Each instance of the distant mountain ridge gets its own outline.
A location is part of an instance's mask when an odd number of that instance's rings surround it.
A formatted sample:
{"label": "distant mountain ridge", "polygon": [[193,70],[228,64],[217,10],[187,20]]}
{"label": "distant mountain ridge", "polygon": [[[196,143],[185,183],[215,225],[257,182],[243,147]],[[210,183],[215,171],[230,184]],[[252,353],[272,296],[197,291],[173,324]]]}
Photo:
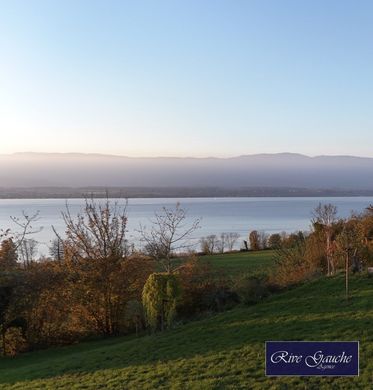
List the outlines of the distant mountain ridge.
{"label": "distant mountain ridge", "polygon": [[225,160],[245,158],[261,157],[266,158],[266,157],[273,158],[273,157],[284,158],[288,157],[290,158],[313,159],[326,158],[330,159],[341,158],[364,159],[373,160],[373,157],[346,155],[323,155],[309,156],[304,154],[288,152],[270,153],[264,153],[248,154],[230,157],[218,157],[212,156],[204,157],[172,156],[134,157],[122,155],[99,153],[66,152],[37,152],[28,151],[24,152],[17,152],[9,154],[0,154],[0,157],[20,156],[31,157],[43,157],[47,156],[52,157],[59,157],[63,156],[67,157],[71,156],[86,157],[91,156],[96,157],[117,158],[140,159],[200,159],[198,160],[209,159]]}
{"label": "distant mountain ridge", "polygon": [[224,188],[233,187],[278,187],[316,189],[373,190],[373,158],[349,156],[318,156],[312,157],[296,153],[256,154],[226,158],[208,157],[204,158],[188,157],[133,157],[99,154],[67,153],[38,153],[27,152],[0,156],[0,187],[85,187],[89,186],[112,187],[216,187]]}

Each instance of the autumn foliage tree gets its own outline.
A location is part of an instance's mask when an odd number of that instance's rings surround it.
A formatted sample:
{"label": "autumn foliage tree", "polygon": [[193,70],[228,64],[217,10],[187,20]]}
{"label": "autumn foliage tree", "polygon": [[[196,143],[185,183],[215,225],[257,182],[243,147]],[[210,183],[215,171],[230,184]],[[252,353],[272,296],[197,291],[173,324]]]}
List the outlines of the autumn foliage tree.
{"label": "autumn foliage tree", "polygon": [[258,232],[259,231],[254,230],[250,232],[249,236],[250,248],[252,251],[256,251],[260,249],[260,236]]}
{"label": "autumn foliage tree", "polygon": [[313,224],[320,226],[324,234],[325,240],[325,249],[327,264],[327,275],[330,276],[335,273],[335,263],[333,255],[333,247],[332,243],[333,225],[337,220],[337,207],[331,204],[322,204],[320,203],[315,209],[313,213]]}
{"label": "autumn foliage tree", "polygon": [[83,211],[74,218],[68,206],[63,214],[66,227],[66,237],[63,241],[64,249],[63,265],[68,271],[68,285],[73,293],[73,299],[76,304],[75,311],[90,323],[96,332],[108,335],[120,333],[125,316],[126,303],[130,300],[141,299],[141,289],[152,268],[151,261],[140,256],[128,256],[126,236],[127,217],[126,212],[126,205],[122,206],[117,202],[111,203],[109,198],[102,202],[98,202],[92,199],[86,199]]}
{"label": "autumn foliage tree", "polygon": [[9,238],[2,241],[0,247],[0,270],[8,270],[8,271],[17,267],[18,254],[17,253],[17,247],[12,238]]}

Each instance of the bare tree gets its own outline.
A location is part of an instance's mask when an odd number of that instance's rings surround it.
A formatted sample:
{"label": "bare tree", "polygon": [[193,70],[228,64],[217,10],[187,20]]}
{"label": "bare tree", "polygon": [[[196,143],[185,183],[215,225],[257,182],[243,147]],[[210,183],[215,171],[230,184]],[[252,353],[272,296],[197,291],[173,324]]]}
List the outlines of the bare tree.
{"label": "bare tree", "polygon": [[220,234],[220,238],[216,241],[216,245],[213,245],[217,247],[218,252],[223,253],[224,253],[225,249],[228,249],[228,251],[232,251],[236,242],[237,242],[238,238],[240,237],[238,233],[228,232],[230,233],[224,232]]}
{"label": "bare tree", "polygon": [[15,217],[11,217],[12,221],[20,228],[20,231],[14,233],[14,237],[17,244],[17,249],[21,245],[24,240],[30,235],[40,232],[43,228],[42,227],[34,228],[34,223],[39,220],[39,211],[32,215],[29,215],[23,211],[22,214],[23,218]]}
{"label": "bare tree", "polygon": [[321,226],[325,236],[325,244],[327,264],[327,275],[329,276],[335,274],[335,266],[333,257],[332,234],[333,229],[333,225],[337,220],[337,207],[331,204],[323,204],[319,203],[319,205],[315,209],[313,213],[313,217],[312,222],[314,225],[317,224]]}
{"label": "bare tree", "polygon": [[24,267],[28,267],[35,258],[37,254],[38,242],[35,240],[31,238],[32,239],[26,239],[26,238],[21,241],[19,247],[18,245],[18,250],[19,258],[23,263]]}
{"label": "bare tree", "polygon": [[227,233],[224,232],[220,234],[220,238],[217,242],[217,249],[219,253],[224,253],[225,249],[227,245]]}
{"label": "bare tree", "polygon": [[37,253],[37,248],[38,244],[36,240],[27,238],[31,235],[41,231],[43,227],[36,228],[32,225],[39,220],[39,210],[34,214],[30,215],[23,211],[22,212],[22,217],[18,217],[10,216],[10,218],[19,229],[18,231],[14,231],[11,229],[0,229],[0,241],[7,242],[14,250],[16,258],[15,262],[20,258],[23,262],[24,266],[28,266]]}
{"label": "bare tree", "polygon": [[218,237],[215,235],[209,235],[209,236],[201,238],[200,241],[202,251],[206,254],[211,254],[215,253],[217,249],[220,250],[220,243]]}
{"label": "bare tree", "polygon": [[193,232],[199,228],[200,220],[198,219],[188,224],[186,222],[186,210],[181,207],[177,202],[174,209],[163,207],[162,213],[155,213],[155,218],[151,222],[151,226],[149,230],[144,226],[140,225],[139,233],[144,244],[144,251],[154,259],[162,264],[166,272],[171,273],[174,271],[172,265],[172,258],[176,253],[190,249],[192,245],[189,241]]}
{"label": "bare tree", "polygon": [[55,231],[56,237],[55,239],[51,241],[51,243],[49,247],[49,253],[52,258],[53,259],[59,261],[63,260],[64,256],[64,243],[62,239],[58,236],[58,232],[57,234],[54,228],[53,230]]}
{"label": "bare tree", "polygon": [[40,232],[44,228],[42,227],[36,228],[32,225],[39,220],[39,211],[31,215],[28,214],[24,211],[22,211],[22,217],[9,216],[13,223],[21,230],[17,231],[13,231],[9,228],[5,230],[0,228],[0,239],[10,239],[14,242],[17,250],[21,246],[24,240],[30,235]]}
{"label": "bare tree", "polygon": [[345,221],[342,232],[337,236],[336,241],[336,245],[337,249],[345,261],[345,291],[346,301],[349,297],[349,270],[352,262],[356,256],[360,246],[361,242],[359,238],[356,230],[353,224],[353,220]]}
{"label": "bare tree", "polygon": [[259,241],[260,249],[266,249],[268,246],[268,234],[263,231],[261,231],[258,233],[259,237]]}
{"label": "bare tree", "polygon": [[226,233],[226,241],[229,252],[233,250],[236,243],[240,236],[239,234],[234,232],[229,232],[231,233]]}

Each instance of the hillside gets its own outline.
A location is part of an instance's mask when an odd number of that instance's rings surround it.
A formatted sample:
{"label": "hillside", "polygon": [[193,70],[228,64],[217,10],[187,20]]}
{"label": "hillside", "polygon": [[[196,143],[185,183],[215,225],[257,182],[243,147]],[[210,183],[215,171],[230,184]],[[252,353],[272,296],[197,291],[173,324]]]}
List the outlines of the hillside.
{"label": "hillside", "polygon": [[[286,292],[271,297],[262,303],[251,307],[239,308],[180,326],[166,333],[139,337],[119,338],[25,354],[13,359],[9,358],[0,360],[0,389],[203,389],[291,389],[298,388],[317,389],[370,389],[373,369],[373,337],[370,330],[373,319],[373,279],[365,276],[353,277],[351,281],[352,298],[347,304],[343,297],[343,274],[330,279],[322,278]],[[360,378],[265,378],[264,373],[264,344],[265,340],[360,340]]]}

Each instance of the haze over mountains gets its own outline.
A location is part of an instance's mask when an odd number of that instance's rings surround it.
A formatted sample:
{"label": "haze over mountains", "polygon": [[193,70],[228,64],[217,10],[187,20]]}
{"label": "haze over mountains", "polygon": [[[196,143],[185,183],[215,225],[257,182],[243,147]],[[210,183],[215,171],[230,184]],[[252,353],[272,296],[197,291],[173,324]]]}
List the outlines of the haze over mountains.
{"label": "haze over mountains", "polygon": [[113,187],[278,187],[317,189],[373,190],[373,158],[367,158],[348,156],[325,156],[309,157],[304,155],[287,153],[250,155],[231,158],[171,158],[167,157],[149,158],[134,158],[122,156],[91,154],[71,154],[18,153],[10,155],[0,155],[0,188],[17,187],[85,187],[90,186]]}

